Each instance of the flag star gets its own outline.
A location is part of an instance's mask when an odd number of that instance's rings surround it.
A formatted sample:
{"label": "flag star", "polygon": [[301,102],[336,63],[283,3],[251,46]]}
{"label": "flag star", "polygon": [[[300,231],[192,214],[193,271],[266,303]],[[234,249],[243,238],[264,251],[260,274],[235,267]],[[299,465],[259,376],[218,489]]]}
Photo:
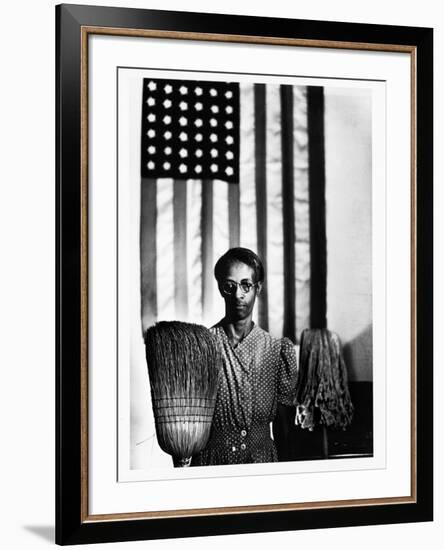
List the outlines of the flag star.
{"label": "flag star", "polygon": [[156,102],[154,98],[153,97],[149,97],[146,102],[148,106],[154,106]]}
{"label": "flag star", "polygon": [[180,164],[179,166],[179,170],[181,173],[185,173],[187,170],[187,166],[184,164]]}
{"label": "flag star", "polygon": [[227,106],[226,106],[225,110],[227,114],[229,114],[233,113],[233,107],[229,105]]}
{"label": "flag star", "polygon": [[149,161],[147,164],[147,168],[150,170],[153,170],[155,167],[155,163],[153,161]]}
{"label": "flag star", "polygon": [[165,139],[167,140],[171,139],[172,135],[173,134],[169,131],[165,131],[164,134],[163,133]]}
{"label": "flag star", "polygon": [[234,156],[233,152],[229,150],[228,152],[227,150],[225,157],[226,155],[226,158],[230,160],[234,158]]}
{"label": "flag star", "polygon": [[179,124],[182,126],[186,126],[188,122],[187,118],[182,116],[179,120]]}
{"label": "flag star", "polygon": [[164,148],[164,154],[166,155],[170,155],[172,152],[172,148],[168,146]]}
{"label": "flag star", "polygon": [[148,89],[151,91],[155,91],[157,88],[157,86],[155,82],[151,81],[150,81],[148,85]]}
{"label": "flag star", "polygon": [[214,143],[218,141],[218,136],[216,134],[212,133],[210,136],[210,141]]}
{"label": "flag star", "polygon": [[188,109],[188,105],[185,101],[181,101],[179,104],[179,108],[183,111],[187,110]]}
{"label": "flag star", "polygon": [[179,154],[181,158],[186,158],[188,155],[188,151],[186,149],[182,148],[181,150],[180,148]]}
{"label": "flag star", "polygon": [[202,157],[203,153],[204,152],[200,149],[197,149],[195,152],[195,156],[199,158]]}
{"label": "flag star", "polygon": [[203,107],[202,103],[201,102],[197,102],[196,104],[195,102],[195,108],[197,111],[201,111]]}
{"label": "flag star", "polygon": [[212,97],[216,97],[217,95],[217,90],[215,88],[211,88],[210,90],[210,94]]}
{"label": "flag star", "polygon": [[150,122],[155,122],[156,118],[155,114],[151,113],[147,116],[147,120]]}
{"label": "flag star", "polygon": [[211,119],[210,120],[210,124],[212,127],[216,127],[218,124],[217,120],[213,118]]}
{"label": "flag star", "polygon": [[172,86],[168,84],[166,86],[165,84],[164,90],[166,94],[170,94],[172,91]]}
{"label": "flag star", "polygon": [[168,162],[164,162],[163,166],[164,170],[169,170],[171,166],[172,165]]}
{"label": "flag star", "polygon": [[202,171],[202,166],[200,165],[196,165],[195,168],[195,172],[197,173],[201,173]]}
{"label": "flag star", "polygon": [[225,92],[225,96],[227,99],[231,99],[233,95],[232,91],[229,90]]}
{"label": "flag star", "polygon": [[152,145],[147,148],[149,149],[147,149],[149,154],[154,154],[156,151],[156,147]]}
{"label": "flag star", "polygon": [[211,149],[210,153],[212,158],[216,158],[218,155],[218,150],[213,148],[214,149]]}
{"label": "flag star", "polygon": [[227,136],[225,140],[228,145],[233,144],[234,140],[232,136]]}
{"label": "flag star", "polygon": [[219,107],[216,105],[212,105],[211,107],[211,111],[216,114],[217,113],[219,112]]}
{"label": "flag star", "polygon": [[231,121],[226,121],[225,126],[228,129],[232,129],[233,127],[233,122]]}
{"label": "flag star", "polygon": [[232,167],[228,166],[225,170],[225,171],[228,176],[233,175],[234,171]]}
{"label": "flag star", "polygon": [[182,85],[179,89],[180,94],[182,95],[186,95],[188,92],[188,88],[186,86]]}
{"label": "flag star", "polygon": [[203,119],[196,119],[194,123],[196,127],[201,127],[203,123],[202,120]]}
{"label": "flag star", "polygon": [[147,136],[150,138],[154,138],[156,134],[156,133],[154,129],[150,129],[149,131],[148,129]]}
{"label": "flag star", "polygon": [[172,104],[171,100],[167,99],[165,100],[164,100],[163,104],[166,109],[170,108]]}
{"label": "flag star", "polygon": [[202,141],[203,138],[202,134],[199,133],[195,135],[195,140],[199,142]]}
{"label": "flag star", "polygon": [[186,141],[188,140],[188,136],[187,133],[183,132],[182,131],[179,135],[179,139],[182,141]]}
{"label": "flag star", "polygon": [[200,87],[196,87],[194,91],[197,96],[201,96],[203,92],[202,88]]}
{"label": "flag star", "polygon": [[167,115],[163,117],[163,121],[166,125],[170,124],[172,119],[171,116]]}
{"label": "flag star", "polygon": [[210,168],[213,173],[216,172],[217,172],[218,168],[217,164],[212,164],[210,167]]}

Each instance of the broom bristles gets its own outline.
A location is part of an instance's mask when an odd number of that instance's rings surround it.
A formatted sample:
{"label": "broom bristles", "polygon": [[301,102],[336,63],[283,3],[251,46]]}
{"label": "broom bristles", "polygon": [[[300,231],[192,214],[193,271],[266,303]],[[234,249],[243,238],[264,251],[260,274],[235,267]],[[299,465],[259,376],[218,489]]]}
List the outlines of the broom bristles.
{"label": "broom bristles", "polygon": [[209,330],[200,325],[173,321],[169,322],[163,321],[147,329],[145,336],[146,356],[150,381],[153,407],[159,444],[163,450],[175,457],[190,457],[203,449],[208,440],[215,404],[221,359],[216,340]]}
{"label": "broom bristles", "polygon": [[152,390],[154,394],[163,396],[168,395],[177,396],[184,392],[184,396],[195,395],[212,397],[217,388],[217,382],[220,363],[220,357],[215,339],[208,329],[200,325],[175,321],[168,322],[164,321],[158,323],[146,331],[145,341],[147,361]]}

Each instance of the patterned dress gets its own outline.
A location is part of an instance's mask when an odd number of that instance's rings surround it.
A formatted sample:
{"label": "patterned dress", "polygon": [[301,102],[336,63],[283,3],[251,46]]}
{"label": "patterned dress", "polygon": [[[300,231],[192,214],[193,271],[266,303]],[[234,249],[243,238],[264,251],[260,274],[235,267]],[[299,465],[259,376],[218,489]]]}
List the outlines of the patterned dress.
{"label": "patterned dress", "polygon": [[210,438],[205,449],[192,458],[192,466],[277,462],[278,458],[276,448],[270,433],[270,424],[276,415],[277,403],[292,406],[296,391],[297,375],[297,360],[294,346],[288,338],[279,339],[273,337],[255,324],[247,336],[233,348],[222,326],[219,324],[211,329],[219,344],[224,359],[220,377],[217,397]]}

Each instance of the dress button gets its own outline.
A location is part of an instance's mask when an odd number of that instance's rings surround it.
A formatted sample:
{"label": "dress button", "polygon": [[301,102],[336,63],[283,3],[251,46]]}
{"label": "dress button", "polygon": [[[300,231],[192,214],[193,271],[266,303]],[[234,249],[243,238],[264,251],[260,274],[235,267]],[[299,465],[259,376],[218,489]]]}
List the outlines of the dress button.
{"label": "dress button", "polygon": [[247,434],[247,432],[244,428],[241,432],[241,436],[245,437]]}
{"label": "dress button", "polygon": [[245,450],[246,448],[246,444],[244,443],[242,443],[240,447],[242,449],[240,450]]}

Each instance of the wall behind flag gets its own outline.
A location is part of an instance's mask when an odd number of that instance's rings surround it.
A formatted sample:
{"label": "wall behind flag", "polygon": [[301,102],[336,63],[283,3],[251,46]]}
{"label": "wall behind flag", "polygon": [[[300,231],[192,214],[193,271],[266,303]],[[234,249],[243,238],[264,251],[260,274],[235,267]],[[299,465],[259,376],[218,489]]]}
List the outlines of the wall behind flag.
{"label": "wall behind flag", "polygon": [[327,318],[329,328],[339,334],[342,340],[350,378],[357,381],[372,381],[372,370],[372,158],[372,108],[370,91],[362,89],[325,88],[326,202],[327,210],[326,221],[328,245],[327,294],[328,313]]}

